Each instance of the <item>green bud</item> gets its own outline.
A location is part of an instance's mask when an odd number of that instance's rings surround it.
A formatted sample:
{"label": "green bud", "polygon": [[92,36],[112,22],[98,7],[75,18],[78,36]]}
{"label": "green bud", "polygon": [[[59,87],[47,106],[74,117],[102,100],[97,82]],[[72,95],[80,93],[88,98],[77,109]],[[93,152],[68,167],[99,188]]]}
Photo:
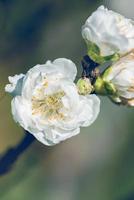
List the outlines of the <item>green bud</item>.
{"label": "green bud", "polygon": [[89,42],[85,42],[87,43],[88,53],[89,57],[94,61],[99,64],[102,64],[108,61],[110,61],[114,62],[118,60],[119,60],[120,56],[118,53],[113,54],[108,56],[101,56],[101,53],[99,47],[95,44],[91,42],[87,41]]}
{"label": "green bud", "polygon": [[104,77],[98,77],[95,82],[94,84],[94,88],[96,93],[102,95],[107,95],[107,96],[116,94],[116,89],[113,83],[105,81],[106,80],[102,78]]}
{"label": "green bud", "polygon": [[110,74],[111,72],[112,74],[112,67],[108,67],[105,71],[102,76],[102,78],[104,82],[104,86],[106,90],[109,95],[115,95],[117,91],[116,90],[116,89],[115,85],[111,82],[107,80],[107,78]]}
{"label": "green bud", "polygon": [[112,67],[110,66],[103,72],[102,77],[102,79],[105,81],[107,81],[107,77],[112,73]]}
{"label": "green bud", "polygon": [[98,94],[105,95],[107,94],[104,83],[104,80],[100,77],[98,77],[95,82],[94,85],[95,92]]}
{"label": "green bud", "polygon": [[87,78],[82,78],[78,80],[77,85],[78,90],[79,94],[84,95],[90,94],[92,92],[93,88],[93,86],[91,84],[90,80]]}
{"label": "green bud", "polygon": [[110,95],[116,94],[116,89],[113,83],[109,82],[104,82],[104,85],[106,90],[109,96]]}

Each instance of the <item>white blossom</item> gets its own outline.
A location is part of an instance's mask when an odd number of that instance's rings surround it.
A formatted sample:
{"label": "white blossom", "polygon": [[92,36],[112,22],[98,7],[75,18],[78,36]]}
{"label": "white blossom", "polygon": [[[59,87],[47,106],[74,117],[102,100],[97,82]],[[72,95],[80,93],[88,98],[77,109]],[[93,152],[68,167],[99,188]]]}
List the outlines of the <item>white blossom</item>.
{"label": "white blossom", "polygon": [[[53,145],[58,143],[66,139],[78,134],[81,126],[85,127],[91,125],[96,119],[98,115],[100,108],[100,102],[99,98],[95,95],[87,95],[85,96],[79,95],[77,88],[74,82],[77,72],[75,64],[70,60],[64,58],[60,58],[53,61],[54,62],[48,61],[42,65],[37,65],[29,70],[25,75],[16,75],[8,80],[12,83],[4,87],[6,91],[14,95],[11,105],[12,105],[12,113],[15,120],[17,122],[26,130],[33,134],[39,141],[46,145]],[[20,90],[16,90],[17,87]]]}
{"label": "white blossom", "polygon": [[112,97],[115,102],[127,104],[131,106],[134,106],[134,53],[132,52],[126,56],[123,57],[117,62],[105,71],[104,75],[103,76],[103,80],[108,83],[113,85],[115,89],[116,93],[116,95]]}
{"label": "white blossom", "polygon": [[86,42],[88,46],[88,50],[91,57],[93,57],[95,61],[97,55],[96,55],[95,59],[93,53],[98,54],[98,56],[100,56],[104,57],[113,55],[118,54],[121,56],[130,51],[134,48],[134,22],[130,19],[128,19],[121,15],[106,8],[103,7],[105,6],[100,6],[86,21],[84,26],[82,28],[82,35]]}

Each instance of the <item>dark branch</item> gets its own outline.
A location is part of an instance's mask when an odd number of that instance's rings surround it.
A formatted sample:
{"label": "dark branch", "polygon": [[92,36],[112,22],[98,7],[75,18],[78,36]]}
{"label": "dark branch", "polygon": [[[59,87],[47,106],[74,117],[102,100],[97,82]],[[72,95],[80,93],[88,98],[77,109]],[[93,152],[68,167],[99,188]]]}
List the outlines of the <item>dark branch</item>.
{"label": "dark branch", "polygon": [[91,60],[91,58],[87,55],[85,55],[82,60],[81,62],[83,70],[82,75],[82,77],[92,78],[91,77],[92,70],[93,72],[95,68],[99,66],[99,64],[94,62],[95,61]]}
{"label": "dark branch", "polygon": [[17,160],[25,151],[34,141],[36,139],[29,133],[27,131],[25,136],[19,144],[14,148],[9,149],[1,158],[0,156],[0,175],[3,175],[8,172],[12,169],[13,165]]}

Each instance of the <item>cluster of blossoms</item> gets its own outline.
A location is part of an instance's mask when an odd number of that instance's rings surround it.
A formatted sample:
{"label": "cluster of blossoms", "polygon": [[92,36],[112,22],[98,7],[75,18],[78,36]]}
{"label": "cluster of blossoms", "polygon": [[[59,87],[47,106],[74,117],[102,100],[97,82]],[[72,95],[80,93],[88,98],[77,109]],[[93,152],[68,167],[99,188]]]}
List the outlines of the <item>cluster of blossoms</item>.
{"label": "cluster of blossoms", "polygon": [[111,100],[112,100],[116,103],[123,104],[131,106],[134,106],[134,22],[130,19],[128,19],[119,14],[107,9],[102,6],[100,6],[86,21],[84,26],[82,28],[82,35],[85,40],[87,45],[88,55],[93,61],[99,64],[105,64],[106,62],[110,62],[110,66],[99,75],[95,81],[94,85],[95,91],[98,94],[109,96]]}
{"label": "cluster of blossoms", "polygon": [[[33,66],[26,74],[22,74],[9,77],[10,84],[6,85],[5,91],[11,93],[13,99],[11,104],[14,120],[20,124],[23,128],[32,134],[41,142],[46,145],[54,145],[66,139],[78,134],[80,131],[80,127],[86,127],[91,125],[96,119],[100,110],[100,101],[97,95],[101,95],[108,96],[114,103],[125,105],[134,106],[134,37],[134,26],[132,21],[112,11],[110,11],[101,6],[87,19],[84,26],[82,26],[82,35],[87,45],[87,55],[83,57],[82,64],[83,69],[82,76],[75,85],[75,81],[74,83],[77,73],[77,69],[75,64],[71,60],[63,58],[56,59],[52,62],[48,60],[45,64]],[[107,68],[103,70],[103,64],[109,63]]]}

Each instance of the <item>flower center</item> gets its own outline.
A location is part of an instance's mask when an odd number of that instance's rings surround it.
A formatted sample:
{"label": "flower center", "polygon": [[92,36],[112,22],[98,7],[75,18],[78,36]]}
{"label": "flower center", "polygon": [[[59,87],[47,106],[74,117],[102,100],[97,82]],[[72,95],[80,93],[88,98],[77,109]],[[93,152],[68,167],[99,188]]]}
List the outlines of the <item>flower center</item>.
{"label": "flower center", "polygon": [[36,115],[40,115],[44,118],[47,118],[51,120],[58,119],[58,120],[60,119],[64,119],[64,116],[62,112],[61,111],[62,107],[63,108],[62,98],[65,94],[64,91],[58,91],[60,92],[56,92],[50,95],[43,95],[45,96],[41,99],[37,97],[39,96],[33,96],[32,101],[32,114],[34,115],[38,114]]}

